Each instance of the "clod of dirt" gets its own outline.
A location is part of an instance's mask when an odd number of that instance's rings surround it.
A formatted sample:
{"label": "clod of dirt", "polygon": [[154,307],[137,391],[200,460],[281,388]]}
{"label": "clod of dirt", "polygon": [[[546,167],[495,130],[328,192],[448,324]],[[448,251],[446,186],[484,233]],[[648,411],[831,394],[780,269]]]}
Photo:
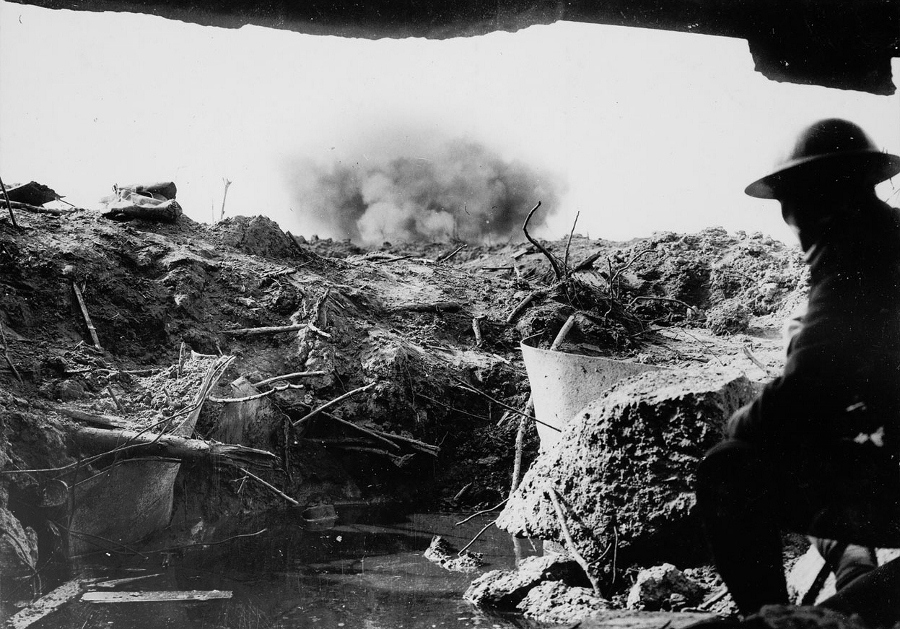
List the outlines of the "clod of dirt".
{"label": "clod of dirt", "polygon": [[586,585],[586,578],[582,569],[575,561],[558,555],[547,555],[540,557],[528,557],[521,561],[516,570],[495,570],[487,572],[472,582],[464,594],[463,598],[476,606],[511,611],[526,597],[531,589],[546,581],[560,581],[580,586]]}
{"label": "clod of dirt", "polygon": [[457,572],[475,572],[479,567],[484,565],[483,556],[481,553],[471,553],[467,551],[458,554],[455,548],[446,540],[440,536],[435,535],[423,556],[430,561],[439,565],[446,570]]}
{"label": "clod of dirt", "polygon": [[666,608],[672,609],[693,605],[700,602],[704,594],[703,587],[689,579],[686,575],[671,564],[667,563],[643,570],[639,573],[628,595],[627,604],[628,609],[641,609],[654,611]]}
{"label": "clod of dirt", "polygon": [[670,370],[654,371],[622,381],[567,424],[556,447],[538,457],[497,520],[499,527],[517,535],[564,541],[557,514],[545,491],[548,486],[555,488],[567,513],[567,526],[579,551],[599,575],[602,557],[608,564],[614,553],[608,551],[615,544],[620,562],[624,557],[645,563],[703,557],[705,547],[695,518],[694,480],[696,467],[704,452],[721,440],[723,424],[730,414],[753,397],[753,387],[746,377],[737,371],[708,369],[689,372]]}
{"label": "clod of dirt", "polygon": [[713,333],[721,335],[743,333],[747,331],[749,327],[752,313],[748,307],[742,303],[736,300],[728,300],[709,310],[706,314],[706,325]]}
{"label": "clod of dirt", "polygon": [[289,257],[296,251],[296,247],[290,242],[290,237],[281,230],[276,222],[264,216],[247,217],[243,216],[237,216],[232,218],[227,218],[216,225],[215,230],[221,234],[223,243],[246,253],[271,258],[282,258]]}
{"label": "clod of dirt", "polygon": [[522,612],[525,617],[538,622],[552,624],[563,624],[576,623],[598,611],[609,608],[609,602],[595,595],[591,588],[579,587],[571,587],[559,581],[549,581],[532,588],[521,602],[517,605],[517,609]]}

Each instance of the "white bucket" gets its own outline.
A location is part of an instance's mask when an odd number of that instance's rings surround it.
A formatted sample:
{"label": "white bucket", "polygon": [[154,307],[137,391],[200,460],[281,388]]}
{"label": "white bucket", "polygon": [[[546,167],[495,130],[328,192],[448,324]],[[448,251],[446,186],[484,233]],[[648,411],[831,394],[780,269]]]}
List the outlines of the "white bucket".
{"label": "white bucket", "polygon": [[589,403],[598,398],[618,381],[630,376],[659,368],[653,365],[580,355],[535,348],[522,343],[520,345],[530,384],[542,452],[546,451],[558,441],[563,426]]}

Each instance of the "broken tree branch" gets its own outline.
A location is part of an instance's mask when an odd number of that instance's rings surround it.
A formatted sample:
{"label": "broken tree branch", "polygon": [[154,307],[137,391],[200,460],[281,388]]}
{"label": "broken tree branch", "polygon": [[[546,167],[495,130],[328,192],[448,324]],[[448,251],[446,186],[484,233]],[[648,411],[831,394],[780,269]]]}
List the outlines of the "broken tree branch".
{"label": "broken tree branch", "polygon": [[370,437],[386,444],[395,449],[400,449],[399,445],[387,438],[386,433],[384,433],[363,427],[351,422],[338,417],[330,413],[322,412],[323,415],[340,424],[346,426]]}
{"label": "broken tree branch", "polygon": [[539,297],[544,297],[548,292],[544,290],[537,290],[528,295],[510,312],[505,321],[508,326],[532,301]]}
{"label": "broken tree branch", "polygon": [[194,439],[167,434],[142,433],[134,430],[117,428],[112,429],[75,425],[66,428],[72,438],[84,451],[92,453],[104,453],[117,448],[127,441],[132,447],[131,452],[143,456],[161,456],[188,461],[242,463],[263,467],[272,467],[278,458],[270,452],[246,446]]}
{"label": "broken tree branch", "polygon": [[307,324],[309,330],[323,337],[328,339],[332,338],[331,334],[324,331],[315,325],[315,324],[311,322]]}
{"label": "broken tree branch", "polygon": [[434,261],[439,263],[448,261],[456,255],[462,250],[469,246],[466,244],[462,244],[449,253],[440,256]]}
{"label": "broken tree branch", "polygon": [[74,281],[72,285],[86,324],[94,345],[97,349],[103,351],[99,341],[96,330],[91,320],[84,300],[81,291]]}
{"label": "broken tree branch", "polygon": [[565,278],[559,267],[559,263],[553,255],[541,244],[530,235],[527,230],[528,224],[536,210],[541,206],[540,200],[528,214],[523,225],[523,231],[526,237],[548,260],[553,270],[557,280]]}
{"label": "broken tree branch", "polygon": [[557,516],[559,524],[568,548],[573,557],[581,566],[592,585],[595,595],[603,599],[603,596],[598,581],[591,571],[588,563],[583,556],[578,550],[575,544],[565,519],[565,515],[555,490],[548,485],[545,490],[551,501]]}
{"label": "broken tree branch", "polygon": [[747,345],[742,344],[742,349],[745,356],[759,368],[768,376],[770,373],[767,367],[755,356]]}
{"label": "broken tree branch", "polygon": [[323,410],[341,402],[357,394],[368,390],[375,386],[377,383],[373,382],[350,391],[329,402],[322,405],[313,410],[303,417],[296,421],[292,422],[292,426],[296,427],[312,418]]}
{"label": "broken tree branch", "polygon": [[305,371],[303,372],[297,372],[276,376],[254,383],[254,387],[258,387],[271,384],[279,381],[303,377],[307,377],[326,376],[330,373],[326,371]]}

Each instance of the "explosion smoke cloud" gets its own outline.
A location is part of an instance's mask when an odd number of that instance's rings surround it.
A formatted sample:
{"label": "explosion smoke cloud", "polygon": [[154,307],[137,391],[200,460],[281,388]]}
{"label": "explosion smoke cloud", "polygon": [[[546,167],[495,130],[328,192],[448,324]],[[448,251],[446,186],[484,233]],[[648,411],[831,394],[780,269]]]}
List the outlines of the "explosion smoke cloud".
{"label": "explosion smoke cloud", "polygon": [[[371,245],[385,242],[428,242],[454,240],[480,242],[504,239],[521,233],[521,226],[528,211],[539,200],[552,211],[557,206],[559,185],[556,178],[519,162],[506,161],[485,146],[469,141],[454,141],[444,145],[425,158],[400,157],[379,162],[369,161],[351,166],[336,164],[331,169],[317,172],[309,190],[301,190],[299,196],[305,206],[325,219],[332,229],[360,244]],[[545,214],[534,218],[535,227],[547,218]]]}

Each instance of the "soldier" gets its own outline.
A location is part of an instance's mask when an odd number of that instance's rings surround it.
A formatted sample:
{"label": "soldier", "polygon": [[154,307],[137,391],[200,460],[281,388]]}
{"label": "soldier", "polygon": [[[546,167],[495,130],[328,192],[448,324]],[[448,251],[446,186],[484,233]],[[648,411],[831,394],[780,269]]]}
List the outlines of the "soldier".
{"label": "soldier", "polygon": [[770,174],[750,184],[745,191],[749,196],[780,201],[784,221],[796,232],[810,268],[808,307],[791,340],[783,375],[768,384],[752,402],[737,411],[727,424],[725,440],[708,453],[699,466],[697,497],[716,565],[742,614],[752,614],[765,604],[788,604],[782,559],[781,530],[788,529],[817,537],[817,546],[836,572],[841,591],[825,605],[839,611],[860,612],[871,586],[893,578],[893,585],[864,620],[900,620],[900,561],[875,570],[874,547],[900,547],[900,262],[900,211],[877,199],[873,186],[900,172],[900,157],[879,151],[859,126],[842,119],[819,120],[802,132],[788,157]]}

